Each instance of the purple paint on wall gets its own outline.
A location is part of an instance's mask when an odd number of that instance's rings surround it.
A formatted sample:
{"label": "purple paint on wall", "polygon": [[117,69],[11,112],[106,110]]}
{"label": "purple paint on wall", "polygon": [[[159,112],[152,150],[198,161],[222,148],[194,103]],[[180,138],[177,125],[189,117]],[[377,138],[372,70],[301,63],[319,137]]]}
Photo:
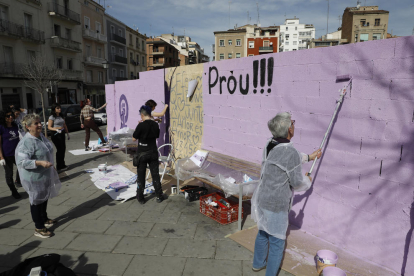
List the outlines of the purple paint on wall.
{"label": "purple paint on wall", "polygon": [[126,122],[127,124],[128,118],[129,108],[127,99],[125,95],[123,94],[122,94],[119,100],[119,108],[121,124],[121,128],[126,127],[127,127]]}

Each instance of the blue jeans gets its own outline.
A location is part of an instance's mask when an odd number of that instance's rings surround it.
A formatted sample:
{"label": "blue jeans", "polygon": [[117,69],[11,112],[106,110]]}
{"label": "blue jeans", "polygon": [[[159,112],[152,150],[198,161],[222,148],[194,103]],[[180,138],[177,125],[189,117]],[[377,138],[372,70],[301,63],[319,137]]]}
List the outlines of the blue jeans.
{"label": "blue jeans", "polygon": [[253,264],[253,268],[259,269],[267,265],[266,272],[265,276],[276,276],[278,272],[283,255],[285,244],[285,240],[279,239],[275,237],[270,235],[266,231],[259,230],[256,239],[255,244]]}

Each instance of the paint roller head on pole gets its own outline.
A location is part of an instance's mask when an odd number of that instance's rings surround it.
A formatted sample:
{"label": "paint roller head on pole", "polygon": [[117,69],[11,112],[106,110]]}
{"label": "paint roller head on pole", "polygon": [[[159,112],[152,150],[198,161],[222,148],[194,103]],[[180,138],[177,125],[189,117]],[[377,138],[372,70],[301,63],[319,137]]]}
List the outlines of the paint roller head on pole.
{"label": "paint roller head on pole", "polygon": [[342,76],[337,76],[336,78],[336,82],[340,82],[349,81],[353,78],[352,77],[351,75],[340,75]]}

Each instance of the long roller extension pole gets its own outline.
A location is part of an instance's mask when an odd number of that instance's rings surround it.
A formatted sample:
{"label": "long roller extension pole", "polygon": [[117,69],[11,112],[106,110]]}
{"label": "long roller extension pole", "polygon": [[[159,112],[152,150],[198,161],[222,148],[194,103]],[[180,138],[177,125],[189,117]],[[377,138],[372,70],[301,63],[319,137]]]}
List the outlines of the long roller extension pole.
{"label": "long roller extension pole", "polygon": [[[321,145],[320,145],[319,149],[322,149],[327,138],[329,134],[335,118],[338,110],[343,101],[343,99],[347,91],[347,87],[349,86],[352,87],[352,78],[351,78],[346,86],[340,90],[340,97],[338,101],[336,106],[335,111],[331,119],[330,123],[322,141]],[[316,157],[314,160],[314,161],[308,174],[310,177],[311,175],[311,174],[318,158]]]}

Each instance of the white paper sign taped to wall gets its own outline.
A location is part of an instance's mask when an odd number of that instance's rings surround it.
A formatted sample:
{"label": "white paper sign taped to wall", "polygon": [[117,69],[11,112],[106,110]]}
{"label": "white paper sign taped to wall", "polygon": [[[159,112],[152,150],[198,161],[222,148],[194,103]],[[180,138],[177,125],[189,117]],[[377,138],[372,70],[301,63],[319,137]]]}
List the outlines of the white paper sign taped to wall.
{"label": "white paper sign taped to wall", "polygon": [[197,86],[198,81],[196,80],[191,80],[190,82],[189,80],[188,87],[187,98],[192,96],[194,94],[196,86]]}
{"label": "white paper sign taped to wall", "polygon": [[190,160],[194,162],[198,167],[200,167],[202,166],[204,162],[207,157],[208,153],[208,151],[202,150],[197,150],[197,152],[191,156]]}

